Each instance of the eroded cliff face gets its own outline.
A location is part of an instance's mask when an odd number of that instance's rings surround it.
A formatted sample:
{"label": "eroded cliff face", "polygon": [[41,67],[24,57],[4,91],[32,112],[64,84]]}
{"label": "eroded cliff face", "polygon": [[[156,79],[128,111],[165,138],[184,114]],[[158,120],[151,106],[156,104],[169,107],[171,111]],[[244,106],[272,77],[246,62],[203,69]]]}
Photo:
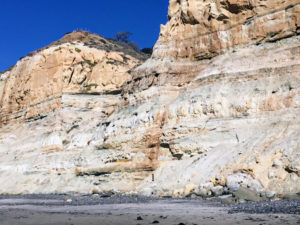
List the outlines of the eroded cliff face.
{"label": "eroded cliff face", "polygon": [[[205,1],[195,0],[171,0],[168,15],[169,21],[166,25],[162,25],[159,39],[154,48],[154,52],[151,61],[145,64],[142,69],[144,76],[153,76],[158,73],[170,82],[177,83],[181,85],[190,81],[204,69],[211,61],[211,59],[219,55],[234,51],[237,48],[243,48],[258,45],[269,42],[275,42],[288,37],[296,36],[300,33],[299,24],[299,12],[300,8],[299,4],[299,0],[288,1],[274,0],[243,1],[229,0]],[[137,76],[141,76],[139,71]]]}
{"label": "eroded cliff face", "polygon": [[169,18],[170,20],[166,26],[162,26],[162,30],[155,54],[158,58],[170,56],[183,59],[187,58],[191,61],[209,59],[228,51],[228,49],[238,46],[243,46],[256,45],[263,42],[274,42],[283,38],[299,33],[299,0],[288,1],[276,0],[223,0],[211,1],[171,0],[169,10]]}
{"label": "eroded cliff face", "polygon": [[77,169],[81,167],[105,165],[111,163],[115,166],[119,160],[127,160],[129,153],[115,150],[104,150],[99,147],[104,138],[102,125],[106,124],[104,120],[120,107],[126,103],[120,96],[122,85],[131,79],[130,71],[146,60],[149,56],[131,49],[127,44],[105,39],[97,35],[81,31],[68,34],[58,41],[23,58],[11,69],[1,74],[0,87],[1,95],[0,126],[0,150],[2,155],[0,166],[1,179],[8,180],[1,185],[0,193],[73,192],[90,192],[91,187],[96,187],[94,183],[100,181],[98,176],[91,183],[91,178],[77,176]]}
{"label": "eroded cliff face", "polygon": [[1,123],[5,124],[14,120],[35,119],[35,117],[42,116],[52,111],[60,108],[61,102],[61,98],[63,94],[104,94],[117,93],[121,91],[121,87],[126,81],[132,79],[128,71],[141,64],[147,56],[128,47],[126,53],[123,45],[111,40],[106,40],[98,35],[94,35],[87,32],[80,31],[67,34],[63,38],[47,47],[32,53],[22,59],[9,71],[2,74],[2,87],[4,84],[4,79],[6,79],[2,92],[1,103]]}
{"label": "eroded cliff face", "polygon": [[[287,194],[300,192],[300,180],[299,130],[300,80],[300,1],[244,1],[224,0],[214,1],[192,0],[170,0],[169,21],[162,29],[152,57],[136,69],[132,69],[140,63],[136,55],[123,57],[125,53],[109,53],[104,50],[91,53],[95,49],[77,44],[63,43],[58,51],[56,46],[42,51],[44,66],[32,66],[31,71],[45,69],[51,76],[29,91],[28,98],[20,98],[20,90],[27,90],[26,79],[34,73],[18,68],[27,62],[33,65],[38,59],[38,55],[23,59],[9,72],[1,102],[3,106],[1,113],[5,112],[4,126],[0,130],[0,145],[1,155],[0,179],[5,179],[9,176],[16,178],[0,187],[1,193],[48,192],[88,192],[92,190],[115,190],[130,193],[185,196],[193,192],[204,196],[244,186],[260,192]],[[57,95],[60,102],[44,107],[45,99]],[[21,113],[26,122],[13,123],[16,118]],[[117,63],[113,68],[107,67],[112,56]],[[50,60],[56,65],[55,60],[63,66],[50,66]],[[41,113],[32,102],[41,106]],[[54,86],[55,77],[61,77]],[[120,64],[123,58],[127,65]]]}

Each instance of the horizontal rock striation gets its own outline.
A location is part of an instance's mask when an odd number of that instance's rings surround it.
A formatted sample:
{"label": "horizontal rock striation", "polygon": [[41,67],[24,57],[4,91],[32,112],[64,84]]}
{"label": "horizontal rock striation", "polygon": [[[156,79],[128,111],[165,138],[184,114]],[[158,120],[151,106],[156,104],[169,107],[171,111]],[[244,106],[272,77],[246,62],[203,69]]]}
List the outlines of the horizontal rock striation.
{"label": "horizontal rock striation", "polygon": [[[98,175],[93,179],[81,176],[79,172],[82,168],[107,166],[106,164],[122,163],[128,162],[131,154],[111,149],[103,149],[99,147],[103,141],[104,135],[103,125],[108,125],[104,120],[125,103],[121,96],[121,88],[124,83],[131,78],[130,70],[141,64],[148,56],[131,48],[125,44],[103,38],[100,36],[81,31],[67,34],[61,39],[44,48],[34,52],[23,58],[10,70],[1,74],[0,87],[1,94],[0,127],[0,152],[6,156],[1,157],[0,175],[3,179],[12,175],[16,178],[1,187],[0,193],[35,193],[90,192],[99,180]],[[129,179],[126,184],[135,183]],[[16,179],[21,185],[15,185]],[[30,182],[28,186],[23,183]],[[127,191],[128,186],[123,185]],[[64,186],[63,183],[70,183]]]}
{"label": "horizontal rock striation", "polygon": [[285,1],[277,0],[239,1],[233,0],[199,1],[184,0],[180,1],[174,0],[170,1],[169,14],[169,21],[166,26],[162,26],[161,34],[155,49],[154,57],[160,58],[169,57],[183,59],[187,58],[190,61],[196,61],[206,59],[210,59],[229,50],[237,46],[257,45],[263,42],[274,42],[278,40],[298,34],[300,31],[299,20],[300,0]]}
{"label": "horizontal rock striation", "polygon": [[[300,191],[300,157],[299,153],[300,119],[300,72],[299,1],[244,0],[240,1],[230,0],[207,1],[197,0],[170,0],[169,21],[162,29],[152,57],[139,66],[144,56],[139,57],[122,51],[109,51],[103,47],[95,48],[85,43],[90,43],[90,38],[80,33],[70,34],[81,37],[78,43],[68,36],[59,41],[59,45],[53,45],[24,58],[10,71],[1,75],[0,90],[4,87],[1,101],[3,117],[0,132],[0,181],[10,176],[14,178],[0,186],[0,193],[44,193],[117,191],[136,194],[185,197],[194,194],[207,197],[224,193],[241,193],[246,187],[265,196],[289,196]],[[98,36],[97,42],[107,41]],[[49,74],[42,77],[37,74]]]}
{"label": "horizontal rock striation", "polygon": [[139,89],[149,87],[150,81],[156,74],[161,74],[161,78],[158,82],[154,78],[154,83],[160,84],[166,82],[181,86],[190,81],[209,64],[211,59],[217,56],[228,52],[235,51],[240,48],[263,44],[269,42],[274,42],[286,38],[299,35],[300,30],[299,26],[300,0],[286,1],[272,0],[252,1],[219,0],[217,1],[196,1],[186,0],[180,1],[174,0],[170,2],[168,17],[169,21],[165,26],[161,25],[161,31],[159,39],[154,47],[154,52],[151,59],[137,70],[136,75],[136,79],[140,80],[145,76],[145,80],[136,85],[132,85]]}
{"label": "horizontal rock striation", "polygon": [[[226,180],[235,180],[229,184],[248,186],[257,191],[263,190],[278,193],[299,192],[299,173],[286,168],[299,167],[300,157],[298,151],[299,121],[296,117],[299,113],[299,1],[170,1],[169,14],[169,22],[161,28],[160,37],[154,48],[152,57],[134,71],[132,80],[124,88],[130,107],[135,107],[135,114],[139,122],[133,127],[139,132],[131,130],[131,134],[147,147],[147,133],[157,126],[155,122],[164,115],[164,122],[160,128],[159,147],[156,147],[157,159],[161,164],[155,172],[156,181],[152,183],[151,176],[139,186],[138,191],[154,190],[163,195],[185,196],[185,187],[192,183],[199,187],[210,182],[216,185],[227,186]],[[151,114],[152,121],[145,123],[141,119]],[[118,141],[115,137],[107,140],[117,145]],[[120,120],[129,120],[128,115]],[[273,165],[279,160],[280,166]]]}
{"label": "horizontal rock striation", "polygon": [[[299,169],[299,150],[298,146],[299,126],[299,77],[300,68],[299,61],[299,37],[295,36],[275,43],[266,43],[262,45],[244,48],[218,56],[211,60],[209,65],[190,82],[184,86],[173,86],[169,83],[151,86],[150,88],[134,94],[135,98],[128,97],[130,107],[135,109],[130,119],[127,112],[119,121],[111,122],[110,126],[119,126],[118,133],[105,141],[113,143],[115,147],[126,148],[124,141],[120,142],[119,136],[128,136],[127,132],[135,137],[126,139],[126,145],[137,146],[136,140],[148,147],[147,133],[154,129],[159,129],[160,135],[157,150],[157,159],[161,164],[154,174],[157,179],[153,183],[150,177],[137,188],[142,192],[156,185],[158,192],[167,195],[185,196],[185,186],[190,183],[201,185],[211,181],[214,185],[221,185],[226,186],[226,180],[232,176],[239,177],[234,183],[248,185],[257,191],[272,191],[276,193],[299,192],[299,175],[286,169],[293,165]],[[137,121],[130,130],[124,129],[124,134],[120,135],[120,127],[128,120]],[[163,121],[162,125],[157,128],[156,120]],[[143,122],[151,114],[152,121]],[[281,166],[274,166],[278,160]],[[171,193],[165,190],[172,190]]]}
{"label": "horizontal rock striation", "polygon": [[49,112],[59,109],[61,104],[61,97],[63,93],[84,94],[102,94],[119,93],[122,85],[131,78],[129,71],[138,65],[142,63],[147,56],[132,49],[124,44],[102,38],[101,36],[88,33],[88,32],[79,31],[67,34],[61,39],[42,49],[32,53],[22,59],[9,71],[2,75],[2,80],[6,79],[4,87],[1,83],[1,116],[0,125],[5,124],[12,120],[16,120],[32,119],[48,113]]}

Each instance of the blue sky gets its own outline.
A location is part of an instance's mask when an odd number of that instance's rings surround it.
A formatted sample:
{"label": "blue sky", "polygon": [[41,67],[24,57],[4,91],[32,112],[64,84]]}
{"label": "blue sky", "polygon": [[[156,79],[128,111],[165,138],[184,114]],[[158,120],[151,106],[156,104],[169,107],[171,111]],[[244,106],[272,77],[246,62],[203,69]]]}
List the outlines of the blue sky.
{"label": "blue sky", "polygon": [[76,29],[84,29],[93,33],[97,33],[105,37],[113,37],[117,32],[124,31],[130,31],[133,35],[129,38],[138,44],[141,48],[153,46],[158,38],[160,25],[167,23],[167,12],[169,0],[78,0],[0,0],[0,72],[15,64],[19,58],[35,50],[45,46],[62,37],[65,33],[70,32]]}

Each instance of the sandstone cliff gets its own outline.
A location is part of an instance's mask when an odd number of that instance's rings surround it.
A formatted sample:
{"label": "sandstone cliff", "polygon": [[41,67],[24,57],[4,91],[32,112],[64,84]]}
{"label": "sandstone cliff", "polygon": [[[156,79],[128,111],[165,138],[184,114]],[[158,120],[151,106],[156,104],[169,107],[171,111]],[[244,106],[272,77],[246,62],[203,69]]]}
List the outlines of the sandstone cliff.
{"label": "sandstone cliff", "polygon": [[7,77],[1,100],[1,122],[5,124],[11,120],[19,119],[33,119],[37,116],[41,116],[53,110],[60,108],[62,93],[75,94],[107,94],[121,91],[121,87],[126,81],[132,79],[128,72],[145,60],[147,56],[132,49],[124,44],[111,40],[107,40],[97,35],[91,34],[87,32],[80,31],[67,34],[61,39],[44,48],[30,54],[22,59],[9,71],[3,73],[2,80]]}
{"label": "sandstone cliff", "polygon": [[259,0],[253,1],[220,0],[216,1],[188,0],[170,0],[169,22],[161,28],[161,33],[151,58],[135,69],[144,58],[133,54],[126,54],[119,49],[109,52],[107,48],[96,49],[86,43],[85,39],[73,41],[69,38],[21,60],[11,71],[1,75],[0,92],[2,86],[1,110],[0,149],[1,153],[0,180],[15,177],[0,186],[0,193],[11,193],[88,192],[92,190],[115,190],[130,193],[185,196],[193,192],[203,195],[217,194],[217,189],[226,190],[246,186],[256,191],[286,194],[300,192],[300,141],[299,99],[300,73],[300,1]]}

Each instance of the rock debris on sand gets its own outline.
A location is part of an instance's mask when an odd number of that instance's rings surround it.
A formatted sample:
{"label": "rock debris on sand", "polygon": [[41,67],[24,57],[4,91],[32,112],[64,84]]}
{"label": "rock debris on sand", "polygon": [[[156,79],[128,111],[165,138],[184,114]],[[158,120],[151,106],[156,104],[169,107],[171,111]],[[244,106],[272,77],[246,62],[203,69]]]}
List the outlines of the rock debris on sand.
{"label": "rock debris on sand", "polygon": [[[196,199],[161,199],[126,196],[115,196],[104,198],[94,198],[91,196],[73,195],[69,196],[53,195],[28,195],[24,196],[0,196],[0,217],[1,225],[21,224],[24,225],[48,225],[51,220],[53,224],[68,225],[72,223],[75,225],[81,225],[85,224],[94,225],[110,224],[119,225],[139,224],[190,225],[202,224],[213,225],[223,224],[228,225],[237,224],[254,225],[262,223],[269,225],[290,223],[288,224],[297,224],[300,220],[300,201],[289,201],[291,200],[224,205],[217,201]],[[63,200],[67,197],[73,201],[67,203]]]}

